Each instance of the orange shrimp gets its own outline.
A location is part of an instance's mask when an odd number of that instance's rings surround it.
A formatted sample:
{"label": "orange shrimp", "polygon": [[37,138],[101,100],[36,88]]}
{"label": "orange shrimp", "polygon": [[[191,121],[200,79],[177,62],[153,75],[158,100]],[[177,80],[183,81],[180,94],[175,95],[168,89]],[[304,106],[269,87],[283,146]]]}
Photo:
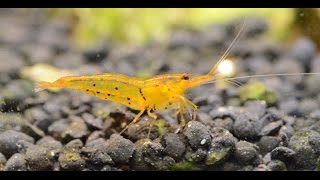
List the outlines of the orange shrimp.
{"label": "orange shrimp", "polygon": [[158,117],[152,112],[154,111],[167,109],[173,106],[179,107],[177,113],[180,117],[180,128],[185,127],[185,121],[183,115],[187,108],[191,107],[194,113],[193,118],[194,120],[197,109],[197,106],[185,97],[184,95],[187,90],[205,84],[211,83],[220,80],[232,81],[236,79],[252,77],[267,76],[313,74],[319,74],[317,73],[307,73],[277,74],[261,75],[219,79],[220,76],[216,72],[219,65],[225,58],[234,44],[235,44],[246,23],[243,23],[242,27],[228,48],[217,63],[212,67],[208,74],[197,76],[187,73],[171,74],[159,75],[146,79],[132,77],[120,74],[107,74],[84,76],[73,76],[63,77],[51,83],[47,82],[40,82],[37,86],[36,90],[41,90],[49,88],[67,88],[74,89],[99,98],[112,101],[140,111],[134,118],[120,133],[121,134],[131,125],[137,122],[143,113],[147,110],[147,114],[154,120],[150,124],[148,135],[149,136],[151,128]]}

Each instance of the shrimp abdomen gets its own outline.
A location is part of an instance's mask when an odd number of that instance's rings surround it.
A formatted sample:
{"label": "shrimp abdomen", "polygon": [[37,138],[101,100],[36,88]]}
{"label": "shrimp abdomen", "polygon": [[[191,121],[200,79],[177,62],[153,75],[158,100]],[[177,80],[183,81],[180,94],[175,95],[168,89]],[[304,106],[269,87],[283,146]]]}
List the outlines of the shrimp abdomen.
{"label": "shrimp abdomen", "polygon": [[58,81],[63,81],[64,88],[69,88],[74,89],[99,98],[112,101],[118,103],[128,106],[134,109],[140,109],[141,104],[138,98],[139,94],[139,90],[141,88],[143,81],[137,78],[127,76],[123,75],[112,74],[102,74],[104,75],[81,76],[67,77],[59,79]]}

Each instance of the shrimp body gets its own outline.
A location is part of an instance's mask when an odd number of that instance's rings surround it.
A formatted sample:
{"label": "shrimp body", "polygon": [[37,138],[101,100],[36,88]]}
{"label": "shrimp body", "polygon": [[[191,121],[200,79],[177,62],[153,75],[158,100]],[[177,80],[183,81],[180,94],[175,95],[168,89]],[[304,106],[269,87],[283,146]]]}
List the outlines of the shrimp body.
{"label": "shrimp body", "polygon": [[129,107],[136,110],[140,110],[141,114],[137,115],[133,123],[140,117],[145,110],[147,110],[149,116],[155,119],[158,118],[150,111],[163,110],[173,106],[178,107],[184,125],[184,121],[182,115],[188,105],[191,105],[196,111],[196,105],[195,105],[184,97],[185,91],[190,88],[195,87],[206,81],[213,79],[207,75],[196,77],[191,79],[192,74],[184,73],[179,74],[158,75],[147,79],[132,77],[120,74],[107,74],[83,76],[71,76],[63,77],[51,83],[47,82],[40,82],[38,85],[38,89],[56,88],[68,88],[76,90],[105,100],[109,100]]}
{"label": "shrimp body", "polygon": [[184,73],[178,74],[159,75],[151,78],[145,79],[132,77],[120,74],[108,74],[85,76],[70,76],[61,78],[56,81],[51,83],[46,82],[42,82],[37,86],[41,89],[54,88],[70,88],[102,99],[111,101],[122,104],[136,110],[146,109],[155,110],[161,110],[169,108],[169,106],[173,105],[181,101],[179,96],[183,96],[186,90],[189,88],[192,81],[190,81],[190,74]]}

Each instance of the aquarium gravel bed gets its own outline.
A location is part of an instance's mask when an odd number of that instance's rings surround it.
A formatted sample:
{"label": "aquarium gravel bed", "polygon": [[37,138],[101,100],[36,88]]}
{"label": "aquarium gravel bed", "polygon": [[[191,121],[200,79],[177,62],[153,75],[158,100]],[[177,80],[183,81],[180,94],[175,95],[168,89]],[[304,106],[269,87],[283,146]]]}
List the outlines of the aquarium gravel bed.
{"label": "aquarium gravel bed", "polygon": [[[302,76],[254,78],[240,79],[241,87],[230,85],[219,87],[209,84],[191,90],[185,95],[199,107],[196,120],[191,120],[189,114],[184,114],[188,121],[184,129],[175,134],[179,124],[175,112],[170,110],[156,112],[158,119],[153,127],[149,139],[147,136],[149,125],[152,120],[146,113],[120,137],[119,132],[132,120],[137,112],[120,105],[70,90],[34,92],[34,82],[23,76],[21,72],[25,67],[41,63],[51,65],[60,69],[72,70],[82,74],[97,74],[105,72],[121,73],[133,76],[149,76],[157,74],[186,72],[196,74],[205,74],[220,57],[236,35],[243,21],[241,18],[224,25],[214,24],[201,31],[179,28],[174,30],[169,40],[165,42],[152,41],[144,46],[120,45],[105,41],[89,49],[75,49],[68,40],[69,28],[64,21],[45,22],[40,15],[26,16],[22,19],[21,14],[13,15],[8,18],[0,17],[0,30],[6,33],[0,33],[0,95],[1,103],[0,126],[0,169],[5,171],[46,170],[63,171],[67,170],[86,171],[176,170],[257,171],[320,170],[320,95],[320,76]],[[236,76],[276,73],[320,72],[320,58],[314,44],[307,37],[300,37],[289,45],[269,39],[265,34],[269,27],[264,19],[249,17],[244,34],[230,53],[235,59]],[[255,87],[263,88],[256,94]]]}

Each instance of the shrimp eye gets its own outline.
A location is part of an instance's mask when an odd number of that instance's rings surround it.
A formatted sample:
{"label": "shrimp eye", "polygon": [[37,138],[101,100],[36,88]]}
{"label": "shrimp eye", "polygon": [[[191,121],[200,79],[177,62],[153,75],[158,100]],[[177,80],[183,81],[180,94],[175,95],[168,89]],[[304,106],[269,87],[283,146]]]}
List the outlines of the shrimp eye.
{"label": "shrimp eye", "polygon": [[189,76],[185,75],[181,77],[183,78],[181,79],[185,80],[189,80]]}

